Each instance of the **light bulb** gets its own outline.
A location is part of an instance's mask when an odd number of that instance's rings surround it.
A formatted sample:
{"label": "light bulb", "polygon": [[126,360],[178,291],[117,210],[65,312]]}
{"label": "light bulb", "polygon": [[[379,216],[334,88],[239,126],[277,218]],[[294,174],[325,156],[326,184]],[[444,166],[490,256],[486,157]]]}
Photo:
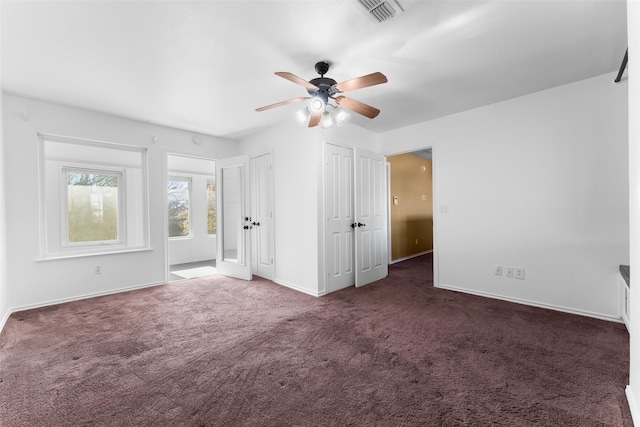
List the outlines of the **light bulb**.
{"label": "light bulb", "polygon": [[339,127],[344,125],[348,123],[350,119],[351,116],[345,109],[338,107],[331,111],[337,126]]}
{"label": "light bulb", "polygon": [[307,108],[303,108],[295,113],[295,116],[297,120],[301,123],[306,123],[310,115],[310,114]]}
{"label": "light bulb", "polygon": [[326,129],[330,128],[334,126],[335,122],[333,115],[327,112],[325,112],[322,117],[320,121],[319,126],[324,129]]}
{"label": "light bulb", "polygon": [[313,97],[315,98],[312,98],[308,105],[308,109],[311,114],[319,114],[324,113],[325,109],[325,103],[322,99],[318,97]]}

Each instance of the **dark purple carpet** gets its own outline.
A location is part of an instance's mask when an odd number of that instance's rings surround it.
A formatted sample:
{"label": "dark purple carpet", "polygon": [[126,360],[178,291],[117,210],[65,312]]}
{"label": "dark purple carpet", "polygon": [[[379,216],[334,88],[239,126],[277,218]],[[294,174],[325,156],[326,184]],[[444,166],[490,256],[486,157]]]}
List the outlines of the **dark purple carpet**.
{"label": "dark purple carpet", "polygon": [[316,299],[261,279],[244,282],[216,276],[13,314],[0,335],[0,426],[150,425],[270,426],[632,426],[624,391],[628,378],[628,336],[624,325],[436,289],[432,287],[431,260],[426,256],[391,266],[389,278],[363,288],[351,288]]}

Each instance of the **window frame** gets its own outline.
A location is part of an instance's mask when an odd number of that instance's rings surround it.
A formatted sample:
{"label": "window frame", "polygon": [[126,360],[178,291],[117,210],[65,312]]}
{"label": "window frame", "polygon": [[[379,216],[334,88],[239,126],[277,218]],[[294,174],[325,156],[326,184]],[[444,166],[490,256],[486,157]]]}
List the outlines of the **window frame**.
{"label": "window frame", "polygon": [[[60,168],[60,178],[61,182],[60,189],[60,214],[61,246],[63,249],[68,248],[89,248],[98,246],[115,245],[126,245],[127,241],[126,231],[126,170],[123,168],[109,168],[105,167],[97,168],[84,165],[64,163]],[[70,170],[72,172],[89,173],[116,176],[118,184],[117,211],[117,239],[108,241],[102,240],[83,242],[69,242],[69,231],[68,210],[69,206],[68,187],[68,178]]]}
{"label": "window frame", "polygon": [[[148,148],[112,142],[42,133],[37,132],[39,222],[39,255],[35,260],[43,261],[133,252],[148,251],[152,250],[150,238],[150,216],[148,154]],[[117,197],[122,197],[122,213],[119,212],[119,235],[118,242],[82,242],[67,244],[67,212],[63,211],[62,205],[67,206],[67,184],[63,182],[61,170],[65,168],[110,172],[123,171],[122,187]],[[72,154],[59,153],[60,147]]]}
{"label": "window frame", "polygon": [[[192,210],[193,199],[192,195],[193,187],[193,180],[191,176],[178,174],[170,174],[167,179],[167,188],[170,181],[174,181],[187,182],[188,188],[188,219],[189,227],[187,235],[181,236],[170,236],[168,226],[167,227],[167,235],[170,240],[193,239],[193,223]],[[171,224],[170,223],[168,215],[168,209],[167,210],[167,225]],[[168,193],[167,195],[167,203],[168,201]],[[165,189],[168,191],[168,188]]]}

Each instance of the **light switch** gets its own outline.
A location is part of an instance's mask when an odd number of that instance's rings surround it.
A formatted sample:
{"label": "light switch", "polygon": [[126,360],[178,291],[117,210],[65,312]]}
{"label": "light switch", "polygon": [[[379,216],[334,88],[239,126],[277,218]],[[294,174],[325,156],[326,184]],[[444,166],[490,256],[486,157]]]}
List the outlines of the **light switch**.
{"label": "light switch", "polygon": [[393,196],[393,205],[398,205],[398,196]]}

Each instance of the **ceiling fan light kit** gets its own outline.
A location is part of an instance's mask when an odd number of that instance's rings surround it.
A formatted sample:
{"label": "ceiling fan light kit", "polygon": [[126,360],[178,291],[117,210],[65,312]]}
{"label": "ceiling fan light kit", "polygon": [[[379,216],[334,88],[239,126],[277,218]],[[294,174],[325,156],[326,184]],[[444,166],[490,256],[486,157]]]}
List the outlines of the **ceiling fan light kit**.
{"label": "ceiling fan light kit", "polygon": [[380,110],[356,100],[342,95],[335,96],[344,92],[381,84],[387,82],[386,76],[378,72],[356,78],[339,83],[334,80],[325,76],[331,66],[325,61],[321,61],[315,64],[315,70],[321,76],[308,81],[287,72],[276,72],[275,74],[305,88],[310,96],[297,98],[257,108],[258,112],[300,101],[309,100],[306,107],[296,113],[296,119],[302,123],[308,122],[308,127],[319,126],[325,130],[334,126],[341,126],[349,122],[350,115],[346,110],[352,111],[372,119],[379,114]]}

